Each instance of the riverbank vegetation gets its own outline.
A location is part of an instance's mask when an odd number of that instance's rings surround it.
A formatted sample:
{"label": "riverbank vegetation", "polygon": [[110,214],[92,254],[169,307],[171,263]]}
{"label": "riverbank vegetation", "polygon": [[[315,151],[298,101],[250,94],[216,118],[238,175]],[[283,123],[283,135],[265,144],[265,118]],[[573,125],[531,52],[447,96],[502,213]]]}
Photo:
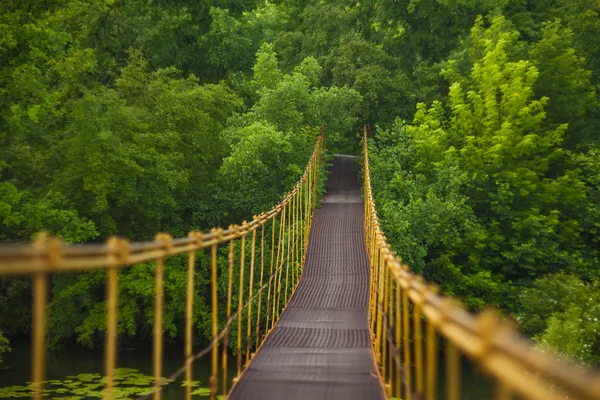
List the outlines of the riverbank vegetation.
{"label": "riverbank vegetation", "polygon": [[[181,237],[191,230],[239,222],[271,207],[299,178],[323,122],[329,151],[352,152],[360,148],[358,132],[362,123],[373,125],[371,147],[374,198],[391,244],[410,266],[474,309],[496,304],[519,320],[524,332],[585,364],[600,362],[598,273],[600,213],[599,89],[600,77],[600,7],[597,1],[377,0],[362,2],[336,1],[194,1],[48,0],[0,3],[0,240],[29,241],[42,229],[58,235],[67,243],[101,241],[114,234],[145,241],[161,230]],[[49,314],[50,342],[54,348],[74,343],[101,347],[104,317],[103,272],[53,277]],[[148,339],[152,329],[153,266],[144,263],[122,273],[119,332],[123,342]],[[0,354],[8,343],[2,339],[30,334],[30,282],[26,279],[0,280]],[[185,294],[185,263],[176,259],[168,264],[165,319],[168,341],[181,336]],[[196,321],[199,342],[207,342],[206,258],[199,256]]]}

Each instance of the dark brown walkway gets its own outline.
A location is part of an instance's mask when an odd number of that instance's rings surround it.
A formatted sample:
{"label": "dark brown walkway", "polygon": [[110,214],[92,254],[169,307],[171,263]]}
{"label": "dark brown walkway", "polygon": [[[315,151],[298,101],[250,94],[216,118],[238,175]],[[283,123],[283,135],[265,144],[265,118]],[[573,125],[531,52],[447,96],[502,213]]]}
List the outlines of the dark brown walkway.
{"label": "dark brown walkway", "polygon": [[305,400],[322,399],[326,400],[383,399],[383,391],[377,375],[371,350],[367,316],[369,285],[368,264],[364,241],[363,208],[360,187],[357,181],[358,168],[355,158],[347,156],[336,156],[322,208],[317,210],[313,221],[304,273],[295,294],[272,332],[230,395],[230,399],[258,400],[266,399]]}

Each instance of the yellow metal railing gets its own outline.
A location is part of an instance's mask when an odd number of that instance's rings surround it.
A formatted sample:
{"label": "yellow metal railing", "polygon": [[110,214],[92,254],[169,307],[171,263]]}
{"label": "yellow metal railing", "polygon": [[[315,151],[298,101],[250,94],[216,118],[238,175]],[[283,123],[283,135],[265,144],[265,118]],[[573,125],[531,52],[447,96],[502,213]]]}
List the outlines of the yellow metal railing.
{"label": "yellow metal railing", "polygon": [[445,399],[456,400],[461,399],[461,354],[465,355],[476,366],[488,375],[496,386],[494,397],[500,400],[523,398],[540,400],[571,399],[600,399],[600,376],[556,359],[535,349],[530,342],[521,337],[493,311],[488,310],[473,316],[452,299],[441,296],[436,286],[426,283],[422,277],[411,272],[390,248],[381,229],[372,195],[370,177],[366,126],[364,132],[364,213],[365,235],[371,268],[369,319],[376,361],[388,396],[404,400],[437,399],[438,379],[439,340],[445,341]]}
{"label": "yellow metal railing", "polygon": [[[175,239],[164,233],[157,234],[154,241],[133,243],[122,238],[112,237],[104,244],[64,245],[55,237],[42,236],[32,245],[5,245],[0,248],[0,278],[29,275],[33,277],[32,372],[33,398],[42,399],[46,372],[46,313],[49,281],[52,274],[70,272],[83,272],[98,269],[107,269],[106,292],[105,372],[104,398],[111,399],[113,395],[115,372],[117,364],[117,331],[119,287],[119,270],[139,263],[153,261],[155,265],[155,292],[153,342],[153,398],[160,399],[163,380],[162,360],[163,356],[163,308],[165,259],[178,255],[187,255],[188,274],[187,278],[184,365],[169,378],[175,379],[185,373],[185,381],[192,382],[192,362],[211,352],[211,370],[210,387],[211,399],[217,398],[219,380],[222,394],[228,394],[228,349],[231,324],[237,321],[237,368],[234,386],[251,359],[252,351],[258,348],[274,326],[298,284],[304,263],[313,213],[316,207],[318,178],[323,146],[323,135],[321,134],[303,175],[290,193],[268,212],[256,216],[252,221],[232,226],[227,229],[213,229],[208,233],[190,232],[188,237]],[[192,322],[195,268],[197,252],[204,249],[210,252],[211,265],[210,278],[210,298],[212,321],[212,343],[197,354],[192,353],[193,333]],[[227,285],[225,317],[220,319],[218,284],[219,274],[227,273]],[[238,303],[233,313],[232,296],[234,269],[239,274]],[[218,248],[228,246],[227,265],[218,265]],[[184,397],[192,399],[192,384],[187,384]],[[257,339],[253,347],[251,338],[253,332]],[[241,349],[244,335],[246,343],[245,349]],[[236,247],[240,257],[236,261]],[[250,251],[247,258],[248,243]]]}

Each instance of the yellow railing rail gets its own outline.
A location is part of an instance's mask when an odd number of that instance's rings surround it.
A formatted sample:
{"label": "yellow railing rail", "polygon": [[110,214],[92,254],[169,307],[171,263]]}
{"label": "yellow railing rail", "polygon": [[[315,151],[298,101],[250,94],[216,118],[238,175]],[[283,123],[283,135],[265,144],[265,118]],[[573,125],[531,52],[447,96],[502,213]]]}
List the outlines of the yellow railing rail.
{"label": "yellow railing rail", "polygon": [[372,195],[369,165],[367,132],[364,128],[364,218],[366,242],[371,266],[371,282],[369,319],[376,359],[388,396],[404,400],[438,399],[438,342],[442,339],[445,343],[445,399],[456,400],[461,398],[461,370],[460,355],[464,355],[491,378],[496,387],[494,397],[500,400],[519,398],[542,400],[575,399],[600,400],[600,375],[579,368],[541,352],[532,346],[531,342],[520,336],[493,311],[489,310],[473,315],[452,299],[440,295],[437,286],[426,283],[422,277],[411,272],[391,249],[381,228]]}
{"label": "yellow railing rail", "polygon": [[[165,233],[157,234],[153,242],[130,242],[122,238],[112,237],[104,244],[64,245],[55,237],[42,236],[31,245],[0,245],[0,278],[19,276],[33,276],[32,367],[33,398],[42,399],[46,372],[46,310],[48,302],[48,285],[51,274],[70,272],[82,272],[97,269],[107,269],[106,291],[105,380],[104,398],[113,398],[115,370],[117,363],[117,332],[119,285],[119,270],[143,262],[155,262],[155,293],[153,339],[153,397],[160,400],[163,381],[162,359],[163,353],[163,308],[165,259],[178,255],[187,255],[186,320],[184,334],[184,365],[169,377],[174,379],[185,373],[185,381],[192,382],[192,362],[210,352],[211,357],[210,399],[217,398],[219,380],[223,396],[228,393],[228,357],[229,333],[232,323],[237,322],[237,367],[234,385],[251,359],[252,351],[258,348],[274,326],[298,284],[303,268],[312,218],[316,207],[318,178],[323,146],[323,134],[317,140],[312,154],[304,173],[294,188],[272,209],[255,217],[250,221],[224,229],[216,228],[207,233],[195,231],[189,233],[188,237],[175,239]],[[210,298],[212,321],[212,343],[197,354],[192,354],[194,281],[197,251],[209,249],[211,262],[210,275]],[[232,314],[232,289],[235,271],[239,278],[238,305]],[[228,246],[228,257],[226,265],[219,265],[218,252],[219,246]],[[219,296],[218,279],[220,274],[227,274],[227,293]],[[219,297],[226,297],[226,311],[219,310]],[[192,384],[187,384],[185,394],[187,400],[192,398]],[[253,332],[256,338],[254,346],[251,339]],[[219,318],[220,313],[225,314],[225,318]],[[243,339],[247,344],[242,350]],[[236,247],[239,257],[236,261]]]}

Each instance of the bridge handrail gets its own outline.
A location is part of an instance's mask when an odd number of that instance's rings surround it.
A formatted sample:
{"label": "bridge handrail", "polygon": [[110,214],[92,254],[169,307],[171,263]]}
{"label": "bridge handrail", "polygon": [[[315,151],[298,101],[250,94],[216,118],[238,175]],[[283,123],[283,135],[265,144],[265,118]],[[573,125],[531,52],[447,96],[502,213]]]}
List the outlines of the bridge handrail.
{"label": "bridge handrail", "polygon": [[[104,398],[110,399],[114,394],[114,379],[116,366],[118,297],[118,271],[138,263],[155,261],[155,294],[153,340],[153,368],[154,384],[152,394],[156,400],[161,398],[162,383],[164,259],[178,255],[188,255],[184,365],[168,378],[176,378],[185,372],[185,381],[192,382],[192,362],[211,351],[210,398],[216,400],[220,378],[223,396],[228,393],[227,367],[229,327],[237,319],[237,376],[233,379],[234,385],[249,363],[253,348],[250,335],[256,331],[255,351],[260,346],[273,327],[294,291],[302,273],[312,218],[317,202],[317,191],[323,144],[323,126],[321,132],[302,176],[292,190],[272,209],[254,217],[252,221],[230,226],[226,229],[214,228],[209,232],[191,231],[187,237],[173,238],[168,233],[158,233],[153,241],[131,242],[124,238],[111,237],[105,243],[65,245],[56,237],[42,234],[31,244],[0,244],[0,278],[23,276],[33,276],[31,379],[33,399],[42,399],[46,372],[46,312],[50,274],[72,272],[84,272],[99,269],[107,270],[106,290],[105,375]],[[196,353],[192,353],[192,321],[196,251],[210,248],[212,341],[209,346]],[[222,267],[228,274],[226,320],[219,320],[217,247],[229,244],[228,264]],[[240,290],[237,310],[232,313],[232,285],[234,264],[239,263]],[[264,254],[266,231],[270,230],[271,242],[271,254]],[[260,267],[260,281],[254,294],[255,272],[255,259]],[[262,292],[268,288],[265,313],[261,318]],[[247,320],[246,348],[242,350],[242,325],[246,324],[245,316]],[[251,236],[251,256],[246,259],[246,236]],[[185,399],[191,399],[193,389],[190,383],[185,390]],[[239,261],[236,258],[235,248],[236,240],[241,241]],[[218,360],[221,341],[223,345],[221,366]],[[245,264],[249,264],[249,277],[244,278]],[[265,264],[270,264],[270,271],[264,271]],[[256,317],[252,316],[257,298]]]}
{"label": "bridge handrail", "polygon": [[[374,339],[374,350],[384,383],[391,398],[393,388],[396,398],[434,400],[436,396],[437,352],[438,334],[446,341],[446,357],[447,398],[453,400],[460,399],[460,351],[490,375],[497,385],[495,399],[510,399],[515,394],[534,400],[574,399],[600,400],[600,373],[580,368],[565,360],[559,361],[554,357],[535,348],[531,341],[518,334],[511,325],[503,321],[496,311],[488,309],[476,314],[469,312],[456,300],[440,295],[438,286],[426,282],[423,277],[410,271],[391,248],[381,228],[372,194],[369,164],[367,131],[365,126],[363,134],[364,170],[365,231],[367,246],[372,268],[371,291],[369,319]],[[426,361],[424,361],[422,341],[426,341]],[[426,338],[423,340],[423,316],[426,324]],[[409,323],[409,305],[412,310],[412,324]]]}

